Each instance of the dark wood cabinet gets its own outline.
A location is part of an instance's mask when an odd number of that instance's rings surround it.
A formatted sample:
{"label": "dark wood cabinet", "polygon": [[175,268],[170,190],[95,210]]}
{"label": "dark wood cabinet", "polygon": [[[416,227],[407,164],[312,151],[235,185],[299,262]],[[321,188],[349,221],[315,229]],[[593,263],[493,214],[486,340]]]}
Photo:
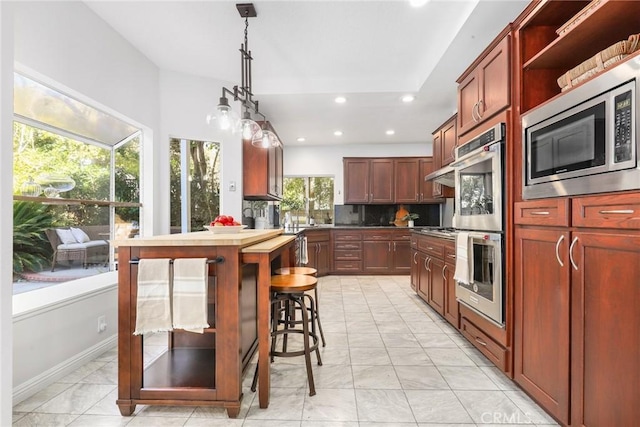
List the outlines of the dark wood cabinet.
{"label": "dark wood cabinet", "polygon": [[429,292],[431,280],[431,272],[428,265],[428,261],[431,259],[423,252],[418,252],[418,266],[417,285],[416,283],[417,290],[417,294],[427,303],[429,296]]}
{"label": "dark wood cabinet", "polygon": [[443,259],[432,257],[428,265],[430,274],[429,294],[427,302],[433,308],[441,315],[444,316],[445,294],[445,278],[444,276],[445,264]]}
{"label": "dark wood cabinet", "polygon": [[422,202],[434,199],[433,188],[433,181],[425,181],[425,176],[426,176],[435,170],[435,166],[434,161],[432,157],[427,157],[419,159],[419,181],[420,201]]}
{"label": "dark wood cabinet", "polygon": [[443,273],[444,279],[445,296],[444,317],[454,327],[459,328],[459,304],[456,298],[456,291],[455,293],[456,284],[453,278],[455,273],[455,261],[456,257],[455,252],[455,245],[452,244],[445,246],[445,264]]}
{"label": "dark wood cabinet", "polygon": [[572,274],[571,335],[572,424],[583,426],[625,426],[636,425],[640,416],[640,407],[632,396],[637,396],[640,382],[640,334],[638,330],[640,323],[640,311],[637,306],[640,301],[640,287],[637,282],[640,275],[640,234],[624,235],[615,233],[578,231],[572,234],[573,251],[569,251]]}
{"label": "dark wood cabinet", "polygon": [[[253,146],[250,141],[246,140],[243,143],[243,190],[244,198],[248,200],[267,200],[278,201],[282,199],[283,189],[283,147],[280,145],[276,147],[262,148]],[[268,127],[275,132],[270,126]]]}
{"label": "dark wood cabinet", "polygon": [[309,267],[316,268],[318,276],[323,276],[329,274],[331,270],[332,254],[330,240],[330,230],[324,230],[318,229],[316,230],[305,230],[304,232],[307,239],[307,251],[308,261],[307,266]]}
{"label": "dark wood cabinet", "polygon": [[348,204],[369,203],[394,203],[394,163],[392,159],[374,158],[343,158],[344,174],[344,202]]}
{"label": "dark wood cabinet", "polygon": [[569,424],[570,332],[570,299],[571,293],[569,252],[570,236],[569,232],[553,228],[534,227],[532,228],[518,228],[515,233],[515,290],[514,303],[515,307],[514,330],[514,380],[540,403],[557,419],[565,424]]}
{"label": "dark wood cabinet", "polygon": [[394,230],[367,230],[363,231],[363,243],[362,250],[363,272],[374,274],[410,274],[411,270],[411,256],[410,235],[408,230]]}
{"label": "dark wood cabinet", "polygon": [[392,247],[393,263],[392,261],[393,268],[392,270],[394,274],[410,274],[412,266],[412,258],[410,238],[409,232],[403,232],[397,231],[393,234]]}
{"label": "dark wood cabinet", "polygon": [[462,135],[510,105],[510,86],[511,82],[510,75],[510,28],[503,30],[503,35],[490,45],[458,80],[458,97],[457,134]]}
{"label": "dark wood cabinet", "polygon": [[420,158],[399,158],[394,160],[395,174],[394,183],[395,203],[415,203],[421,201],[420,170]]}
{"label": "dark wood cabinet", "polygon": [[332,230],[333,250],[333,271],[338,274],[357,274],[362,272],[362,231],[356,230]]}
{"label": "dark wood cabinet", "polygon": [[635,384],[640,383],[640,336],[637,332],[640,314],[634,301],[640,301],[640,288],[632,278],[640,277],[640,222],[636,213],[640,205],[640,195],[636,193],[516,202],[514,340],[514,380],[562,424],[580,426],[633,425],[640,415],[640,408],[624,398],[635,393]]}
{"label": "dark wood cabinet", "polygon": [[[433,161],[432,170],[437,170],[449,164],[454,160],[455,152],[455,148],[457,145],[457,115],[454,115],[432,133],[433,147]],[[454,189],[432,181],[427,181],[422,184],[430,187],[428,191],[432,199],[450,198],[454,197]]]}

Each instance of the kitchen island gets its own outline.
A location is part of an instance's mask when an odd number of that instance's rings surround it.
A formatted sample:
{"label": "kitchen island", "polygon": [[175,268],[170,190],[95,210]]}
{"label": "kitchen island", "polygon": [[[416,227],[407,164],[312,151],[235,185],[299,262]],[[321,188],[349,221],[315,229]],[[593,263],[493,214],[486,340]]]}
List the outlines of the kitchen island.
{"label": "kitchen island", "polygon": [[[226,408],[229,417],[234,418],[239,414],[242,397],[242,377],[251,358],[259,347],[260,370],[259,385],[260,407],[267,407],[269,398],[269,289],[272,263],[277,267],[292,265],[294,236],[282,236],[282,230],[244,230],[237,234],[215,234],[208,231],[130,239],[113,242],[118,249],[119,266],[118,271],[118,405],[122,415],[132,415],[137,404],[154,405],[216,406]],[[144,363],[144,335],[134,335],[136,316],[138,261],[152,258],[208,258],[208,277],[207,316],[210,327],[200,334],[177,329],[168,333],[167,350],[145,368]]]}

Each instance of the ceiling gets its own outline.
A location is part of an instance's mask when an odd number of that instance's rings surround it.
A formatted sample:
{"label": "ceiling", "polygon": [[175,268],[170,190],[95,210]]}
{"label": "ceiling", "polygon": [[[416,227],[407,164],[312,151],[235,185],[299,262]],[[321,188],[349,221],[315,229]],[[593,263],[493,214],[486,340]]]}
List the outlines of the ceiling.
{"label": "ceiling", "polygon": [[[256,18],[249,18],[248,39],[253,58],[252,86],[255,98],[286,146],[308,145],[421,143],[431,141],[431,133],[456,111],[456,80],[498,33],[524,9],[529,0],[432,0],[420,7],[412,7],[407,0],[381,1],[269,1],[255,0]],[[160,68],[229,82],[227,88],[240,83],[240,45],[244,39],[244,22],[232,1],[101,1],[87,0],[85,4]],[[222,89],[215,86],[212,90],[212,106],[216,105]],[[417,98],[411,103],[401,103],[401,96],[413,93]],[[346,96],[347,102],[339,105],[333,101],[338,96]],[[333,136],[336,130],[342,130],[343,136]],[[394,136],[384,133],[390,129],[395,130]]]}

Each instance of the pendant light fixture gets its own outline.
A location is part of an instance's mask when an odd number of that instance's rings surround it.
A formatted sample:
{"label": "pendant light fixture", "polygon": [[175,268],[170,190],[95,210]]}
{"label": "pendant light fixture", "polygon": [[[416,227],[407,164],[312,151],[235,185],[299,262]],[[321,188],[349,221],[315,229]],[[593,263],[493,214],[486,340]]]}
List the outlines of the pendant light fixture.
{"label": "pendant light fixture", "polygon": [[[252,85],[251,52],[248,47],[248,18],[258,16],[253,3],[235,4],[238,11],[245,20],[244,41],[240,48],[241,56],[241,84],[234,86],[232,90],[222,87],[222,94],[215,112],[207,117],[207,123],[215,124],[218,129],[235,133],[239,131],[243,140],[250,140],[253,146],[265,148],[281,145],[275,133],[264,129],[251,117],[251,112],[262,117],[264,123],[268,120],[259,110],[259,102],[253,98]],[[231,107],[227,95],[235,101],[240,101],[244,111],[241,120]],[[265,140],[265,132],[269,134]]]}

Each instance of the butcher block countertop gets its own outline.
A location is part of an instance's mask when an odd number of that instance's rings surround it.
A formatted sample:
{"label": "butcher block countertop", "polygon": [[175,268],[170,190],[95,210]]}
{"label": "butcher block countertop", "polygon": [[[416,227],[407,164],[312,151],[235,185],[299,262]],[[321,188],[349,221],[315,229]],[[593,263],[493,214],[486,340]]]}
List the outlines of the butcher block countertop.
{"label": "butcher block countertop", "polygon": [[[122,247],[179,246],[237,246],[244,247],[267,241],[281,235],[283,231],[282,229],[272,229],[262,230],[246,229],[234,234],[215,234],[210,231],[203,231],[175,234],[153,236],[119,240],[112,241],[112,243],[115,247],[124,246]],[[289,240],[279,244],[274,243],[276,248],[294,238],[293,236],[280,236]]]}

